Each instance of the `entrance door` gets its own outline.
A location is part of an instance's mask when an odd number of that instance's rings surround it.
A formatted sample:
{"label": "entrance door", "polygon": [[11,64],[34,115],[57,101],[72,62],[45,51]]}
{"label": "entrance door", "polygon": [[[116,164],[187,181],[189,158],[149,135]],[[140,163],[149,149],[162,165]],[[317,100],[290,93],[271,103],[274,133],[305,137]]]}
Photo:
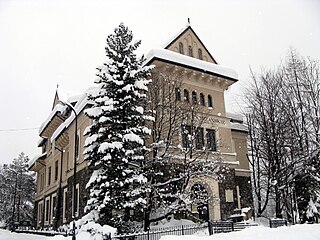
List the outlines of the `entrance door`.
{"label": "entrance door", "polygon": [[209,219],[208,197],[208,193],[203,185],[199,184],[196,184],[192,186],[191,191],[191,195],[193,200],[193,204],[198,206],[197,207],[199,219],[206,221],[210,220]]}

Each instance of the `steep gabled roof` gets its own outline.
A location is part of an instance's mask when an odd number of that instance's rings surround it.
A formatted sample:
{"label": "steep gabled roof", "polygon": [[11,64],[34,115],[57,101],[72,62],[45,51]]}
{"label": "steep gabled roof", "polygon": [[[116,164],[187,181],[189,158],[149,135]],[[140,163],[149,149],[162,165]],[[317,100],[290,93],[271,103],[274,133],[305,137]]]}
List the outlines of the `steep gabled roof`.
{"label": "steep gabled roof", "polygon": [[168,43],[165,44],[164,49],[167,49],[171,46],[183,35],[189,30],[191,31],[203,47],[207,53],[208,53],[210,58],[212,58],[212,59],[215,64],[219,64],[217,62],[206,47],[198,36],[192,28],[190,24],[188,24],[185,28],[180,31],[169,40]]}

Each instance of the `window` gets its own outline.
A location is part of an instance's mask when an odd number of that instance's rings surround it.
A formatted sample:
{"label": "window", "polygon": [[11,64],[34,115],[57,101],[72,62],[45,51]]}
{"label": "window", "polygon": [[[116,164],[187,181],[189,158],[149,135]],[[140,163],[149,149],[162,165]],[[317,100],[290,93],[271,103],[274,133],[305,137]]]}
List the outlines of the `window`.
{"label": "window", "polygon": [[63,191],[63,222],[65,223],[67,221],[66,217],[67,207],[68,202],[67,201],[67,190],[69,189],[65,188]]}
{"label": "window", "polygon": [[203,93],[200,93],[200,104],[203,106],[205,106],[205,98]]}
{"label": "window", "polygon": [[46,174],[42,173],[40,175],[40,192],[44,189],[45,181],[45,175]]}
{"label": "window", "polygon": [[191,126],[187,126],[185,125],[183,126],[182,127],[182,146],[183,148],[187,148],[190,147],[191,143]]}
{"label": "window", "polygon": [[42,224],[43,218],[43,203],[42,201],[38,203],[38,207],[37,222],[38,226],[40,226],[41,222]]}
{"label": "window", "polygon": [[[79,184],[77,184],[76,187],[75,191],[76,190],[75,194],[76,198],[75,205],[76,203],[75,208],[75,212],[74,216],[77,217],[79,216]],[[74,202],[73,203],[74,205]]]}
{"label": "window", "polygon": [[180,54],[184,54],[183,45],[183,43],[181,42],[179,42],[179,52]]}
{"label": "window", "polygon": [[175,88],[175,93],[176,101],[180,101],[181,99],[180,89],[179,88]]}
{"label": "window", "polygon": [[197,104],[197,95],[195,91],[193,91],[192,94],[192,104]]}
{"label": "window", "polygon": [[192,46],[189,46],[188,51],[189,49],[189,56],[192,57],[193,57],[193,51]]}
{"label": "window", "polygon": [[48,187],[51,183],[51,165],[48,169]]}
{"label": "window", "polygon": [[196,131],[196,149],[200,149],[199,150],[203,149],[204,145],[204,137],[203,128],[197,128]]}
{"label": "window", "polygon": [[56,160],[55,163],[55,181],[59,180],[58,179],[58,170],[59,166],[58,168],[58,162],[60,161]]}
{"label": "window", "polygon": [[51,208],[51,223],[53,223],[53,221],[56,215],[56,194],[54,194],[52,195]]}
{"label": "window", "polygon": [[211,95],[208,95],[208,107],[211,107],[212,109],[213,104],[212,103],[212,99]]}
{"label": "window", "polygon": [[69,171],[70,169],[70,165],[71,167],[70,161],[69,150],[66,150],[66,159],[67,157],[66,162],[66,171]]}
{"label": "window", "polygon": [[80,130],[78,130],[76,137],[76,142],[75,151],[75,155],[77,160],[79,159],[79,155],[80,143]]}
{"label": "window", "polygon": [[184,89],[184,101],[189,102],[189,94],[188,90]]}
{"label": "window", "polygon": [[216,151],[216,143],[215,130],[211,129],[207,129],[207,149],[212,151]]}
{"label": "window", "polygon": [[199,47],[198,52],[198,59],[202,60],[203,59],[202,55],[202,51]]}
{"label": "window", "polygon": [[49,223],[50,215],[50,197],[47,197],[45,200],[45,223],[47,224]]}

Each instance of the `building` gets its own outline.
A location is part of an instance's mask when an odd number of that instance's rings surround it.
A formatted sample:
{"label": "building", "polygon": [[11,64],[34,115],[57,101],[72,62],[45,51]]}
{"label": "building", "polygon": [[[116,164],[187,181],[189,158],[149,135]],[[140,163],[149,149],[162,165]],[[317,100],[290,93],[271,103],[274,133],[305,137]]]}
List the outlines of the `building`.
{"label": "building", "polygon": [[[224,93],[230,86],[238,81],[237,73],[233,70],[219,65],[204,45],[189,24],[188,26],[181,31],[162,49],[151,50],[147,57],[147,64],[152,64],[156,66],[154,73],[176,71],[182,80],[182,86],[175,92],[177,101],[187,101],[191,104],[197,104],[208,116],[205,121],[198,136],[198,141],[201,146],[220,153],[223,159],[223,163],[231,169],[226,173],[223,181],[217,181],[214,177],[206,176],[192,179],[190,183],[190,192],[195,187],[204,189],[210,197],[210,201],[204,207],[208,210],[203,214],[203,207],[194,209],[198,217],[205,219],[219,220],[226,219],[233,214],[235,209],[240,209],[244,207],[252,207],[252,199],[250,179],[250,170],[247,158],[247,129],[243,124],[242,119],[235,115],[227,114],[225,108]],[[41,139],[37,146],[42,148],[42,154],[34,159],[30,164],[30,170],[37,172],[37,190],[35,202],[35,226],[40,228],[49,227],[56,228],[70,222],[73,214],[77,217],[81,217],[84,213],[84,209],[87,199],[87,191],[85,187],[90,177],[87,170],[87,165],[83,158],[84,132],[91,120],[84,113],[84,109],[90,106],[86,98],[86,94],[71,97],[66,101],[73,106],[74,110],[70,111],[68,107],[59,102],[63,99],[58,90],[55,96],[51,113],[41,126],[39,132]],[[72,198],[74,157],[77,159],[76,198],[75,214],[73,213],[73,204]],[[181,145],[185,145],[185,137],[182,129],[175,141],[181,141]]]}

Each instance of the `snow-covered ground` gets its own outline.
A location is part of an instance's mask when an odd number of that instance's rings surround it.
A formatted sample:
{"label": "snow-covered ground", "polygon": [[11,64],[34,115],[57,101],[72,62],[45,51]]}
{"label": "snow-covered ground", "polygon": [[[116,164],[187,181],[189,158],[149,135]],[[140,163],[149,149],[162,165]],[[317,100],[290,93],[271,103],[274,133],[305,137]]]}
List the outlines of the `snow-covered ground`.
{"label": "snow-covered ground", "polygon": [[69,239],[71,240],[71,237],[66,238],[62,236],[48,237],[38,235],[28,234],[16,233],[1,229],[0,230],[0,240],[69,240]]}
{"label": "snow-covered ground", "polygon": [[320,224],[305,224],[303,225],[296,225],[288,227],[271,228],[267,227],[260,226],[248,228],[238,232],[224,233],[215,234],[211,236],[203,236],[199,235],[187,236],[165,236],[160,239],[163,240],[244,240],[248,239],[253,240],[320,240]]}
{"label": "snow-covered ground", "polygon": [[[297,225],[289,227],[282,227],[274,229],[269,229],[271,228],[261,226],[253,227],[237,232],[215,234],[212,236],[200,235],[172,236],[163,236],[160,240],[243,240],[247,239],[254,240],[320,240],[320,224],[305,224],[303,225]],[[49,237],[27,234],[22,234],[12,233],[8,231],[0,229],[0,240],[71,240],[71,237],[66,238],[62,236]],[[77,238],[77,240],[90,240],[87,238]]]}

